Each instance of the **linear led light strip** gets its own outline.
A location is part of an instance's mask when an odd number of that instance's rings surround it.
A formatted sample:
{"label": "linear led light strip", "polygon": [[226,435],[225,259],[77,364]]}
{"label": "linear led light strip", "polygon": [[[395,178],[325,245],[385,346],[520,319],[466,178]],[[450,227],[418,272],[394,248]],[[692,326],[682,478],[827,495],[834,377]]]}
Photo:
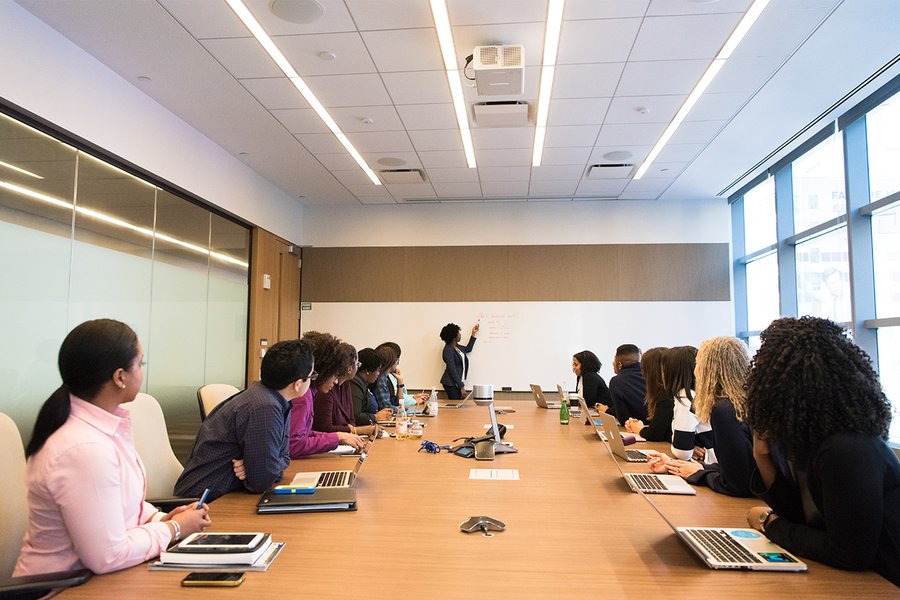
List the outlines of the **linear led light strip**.
{"label": "linear led light strip", "polygon": [[763,11],[770,0],[755,0],[749,9],[701,78],[666,129],[636,172],[633,179],[638,180],[645,174],[649,167],[669,140],[712,81]]}
{"label": "linear led light strip", "polygon": [[17,172],[37,179],[44,179],[44,177],[22,168],[0,160],[0,166]]}
{"label": "linear led light strip", "polygon": [[71,203],[28,188],[5,181],[0,180],[0,187],[21,195],[59,207],[70,210],[74,208],[76,212],[103,222],[136,232],[151,238],[159,239],[216,259],[243,267],[248,268],[249,264],[222,253],[212,251],[197,245],[174,238],[165,234],[155,232],[150,229],[138,226],[104,213],[85,207],[75,206]]}
{"label": "linear led light strip", "polygon": [[368,165],[315,95],[292,66],[241,0],[225,0],[228,4],[281,70],[302,95],[355,161],[375,185],[382,185],[375,172]]}
{"label": "linear led light strip", "polygon": [[450,23],[445,0],[430,0],[433,17],[438,36],[457,121],[467,162],[468,168],[476,168],[476,163],[474,150],[462,86],[460,79]]}
{"label": "linear led light strip", "polygon": [[555,71],[555,63],[557,55],[564,5],[564,0],[549,0],[548,13],[545,29],[545,40],[543,52],[540,84],[536,117],[533,149],[532,166],[541,166],[543,149],[551,95]]}

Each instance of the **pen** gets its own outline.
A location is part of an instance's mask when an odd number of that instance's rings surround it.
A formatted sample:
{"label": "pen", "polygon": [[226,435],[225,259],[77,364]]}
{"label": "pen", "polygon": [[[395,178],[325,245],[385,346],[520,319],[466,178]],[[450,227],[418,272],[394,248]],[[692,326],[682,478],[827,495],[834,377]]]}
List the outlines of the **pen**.
{"label": "pen", "polygon": [[206,488],[201,496],[197,506],[195,510],[201,510],[202,507],[208,496],[210,492],[210,488]]}

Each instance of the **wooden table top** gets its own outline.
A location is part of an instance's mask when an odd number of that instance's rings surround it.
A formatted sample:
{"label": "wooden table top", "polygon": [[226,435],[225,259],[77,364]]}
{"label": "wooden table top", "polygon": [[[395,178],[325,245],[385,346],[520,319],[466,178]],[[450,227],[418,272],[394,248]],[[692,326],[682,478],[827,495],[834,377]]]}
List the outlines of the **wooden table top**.
{"label": "wooden table top", "polygon": [[[875,573],[844,572],[807,560],[808,573],[770,573],[709,570],[698,561],[644,499],[629,490],[593,429],[573,418],[569,426],[559,425],[557,412],[521,402],[515,414],[498,415],[499,422],[512,426],[505,435],[520,451],[485,462],[466,459],[445,452],[435,455],[417,451],[420,441],[385,439],[377,441],[356,482],[357,512],[255,515],[258,494],[231,493],[210,504],[214,531],[267,531],[286,545],[267,573],[249,573],[240,588],[180,588],[184,572],[150,572],[145,565],[93,578],[88,584],[64,592],[66,598],[130,597],[234,597],[393,598],[407,594],[423,598],[457,598],[485,594],[500,598],[620,598],[678,598],[753,597],[856,598],[896,596],[896,588]],[[699,487],[697,496],[656,495],[654,501],[676,525],[746,527],[746,511],[761,501],[727,497]],[[457,410],[442,409],[437,418],[427,419],[424,439],[446,444],[458,436],[482,434],[489,417],[486,408],[471,405]],[[327,456],[293,461],[284,477],[288,482],[296,471],[352,468],[354,458]],[[491,537],[460,532],[459,524],[477,514],[504,520],[508,529]],[[469,480],[471,468],[518,469],[519,481]],[[642,472],[647,466],[635,462],[624,470]],[[659,444],[637,444],[641,447],[665,448]]]}

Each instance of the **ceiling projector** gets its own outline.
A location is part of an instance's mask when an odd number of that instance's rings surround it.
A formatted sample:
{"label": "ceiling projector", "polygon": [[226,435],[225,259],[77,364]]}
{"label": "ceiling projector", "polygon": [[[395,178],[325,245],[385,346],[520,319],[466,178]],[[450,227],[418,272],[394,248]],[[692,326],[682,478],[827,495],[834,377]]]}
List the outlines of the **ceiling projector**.
{"label": "ceiling projector", "polygon": [[522,95],[524,91],[524,45],[493,45],[475,47],[473,54],[473,66],[477,94],[481,96],[514,95]]}

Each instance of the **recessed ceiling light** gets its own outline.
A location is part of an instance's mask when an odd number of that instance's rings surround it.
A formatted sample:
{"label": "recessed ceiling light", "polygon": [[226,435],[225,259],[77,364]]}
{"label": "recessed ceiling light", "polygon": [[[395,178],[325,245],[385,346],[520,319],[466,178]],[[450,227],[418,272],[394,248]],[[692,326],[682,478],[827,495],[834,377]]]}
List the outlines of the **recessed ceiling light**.
{"label": "recessed ceiling light", "polygon": [[141,75],[137,77],[138,80],[148,82],[152,81],[152,79],[150,77]]}
{"label": "recessed ceiling light", "polygon": [[249,154],[250,153],[244,152],[239,152],[239,156],[248,156]]}
{"label": "recessed ceiling light", "polygon": [[623,161],[632,158],[633,153],[629,151],[612,151],[602,155],[604,159],[615,161]]}
{"label": "recessed ceiling light", "polygon": [[363,117],[361,120],[362,123],[366,125],[371,125],[375,123],[375,120],[371,117]]}
{"label": "recessed ceiling light", "polygon": [[406,160],[394,157],[384,157],[375,161],[379,164],[383,166],[394,167],[398,167],[406,164]]}
{"label": "recessed ceiling light", "polygon": [[336,54],[332,52],[328,51],[323,51],[318,53],[318,57],[322,60],[326,61],[330,61],[335,60]]}
{"label": "recessed ceiling light", "polygon": [[325,8],[316,0],[272,0],[269,5],[271,12],[276,16],[286,21],[299,24],[309,24],[321,18],[325,13]]}
{"label": "recessed ceiling light", "polygon": [[642,106],[635,109],[639,114],[646,115],[650,113],[650,109]]}

